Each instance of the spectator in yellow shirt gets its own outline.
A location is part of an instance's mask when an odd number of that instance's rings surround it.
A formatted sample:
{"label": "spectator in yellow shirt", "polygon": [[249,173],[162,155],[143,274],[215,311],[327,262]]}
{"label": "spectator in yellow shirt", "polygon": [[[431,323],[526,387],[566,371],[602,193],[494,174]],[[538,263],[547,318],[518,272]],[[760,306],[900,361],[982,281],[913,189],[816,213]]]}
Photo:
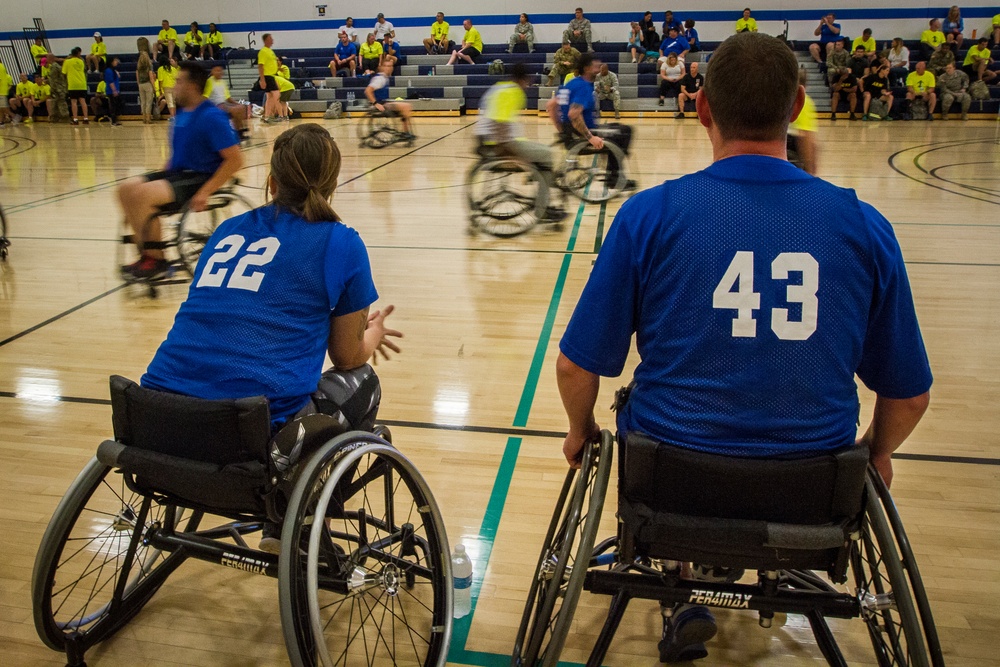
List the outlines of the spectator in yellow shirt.
{"label": "spectator in yellow shirt", "polygon": [[44,105],[50,119],[53,114],[54,99],[52,98],[51,89],[46,79],[39,75],[35,77],[35,105],[36,109]]}
{"label": "spectator in yellow shirt", "polygon": [[15,123],[19,116],[23,116],[25,125],[33,122],[33,115],[35,107],[35,98],[36,88],[35,84],[31,82],[26,74],[22,73],[20,79],[15,88],[15,94],[10,98],[9,103],[10,109],[15,115]]}
{"label": "spectator in yellow shirt", "polygon": [[431,37],[423,39],[423,44],[428,55],[446,53],[450,50],[451,44],[448,35],[450,27],[448,23],[444,20],[445,16],[443,12],[438,12],[436,16],[436,20],[431,26]]}
{"label": "spectator in yellow shirt", "polygon": [[941,21],[938,19],[931,19],[929,23],[929,29],[922,32],[920,45],[919,45],[921,56],[924,60],[929,59],[931,54],[941,46],[946,40],[945,34],[941,31]]}
{"label": "spectator in yellow shirt", "polygon": [[992,22],[992,26],[993,42],[994,46],[1000,45],[1000,13],[999,13],[993,17]]}
{"label": "spectator in yellow shirt", "polygon": [[101,70],[103,64],[107,59],[107,49],[100,32],[95,32],[93,36],[94,42],[90,48],[90,53],[86,58],[86,62],[88,71],[96,72]]}
{"label": "spectator in yellow shirt", "polygon": [[[82,55],[82,49],[74,46],[69,57],[62,62],[62,72],[65,76],[72,115],[71,124],[78,125],[81,119],[84,124],[89,124],[89,112],[87,104],[88,94],[86,72],[86,64]],[[77,111],[79,105],[80,118],[78,118]]]}
{"label": "spectator in yellow shirt", "polygon": [[171,59],[159,67],[156,74],[162,93],[164,97],[171,116],[175,115],[175,104],[173,92],[177,77],[178,71],[176,59]]}
{"label": "spectator in yellow shirt", "polygon": [[197,22],[190,23],[190,29],[185,35],[184,41],[185,47],[185,52],[189,59],[200,58],[204,58],[204,51],[206,42],[204,34],[201,30]]}
{"label": "spectator in yellow shirt", "polygon": [[31,54],[36,66],[36,71],[40,70],[42,60],[46,55],[48,50],[44,45],[41,37],[37,37],[34,39],[34,43],[30,48]]}
{"label": "spectator in yellow shirt", "polygon": [[223,33],[219,32],[215,23],[209,23],[209,31],[205,37],[204,57],[211,59],[217,59],[221,57],[224,43]]}
{"label": "spectator in yellow shirt", "polygon": [[375,73],[378,69],[383,51],[382,44],[376,41],[374,33],[368,33],[365,43],[362,44],[359,50],[359,57],[361,61],[361,71],[364,76],[369,76]]}
{"label": "spectator in yellow shirt", "polygon": [[856,53],[859,46],[863,47],[865,57],[871,62],[877,57],[877,44],[872,35],[872,30],[866,27],[863,31],[862,36],[854,39],[852,45],[852,52]]}
{"label": "spectator in yellow shirt", "polygon": [[937,102],[936,89],[936,79],[933,73],[926,69],[926,63],[921,61],[916,64],[915,70],[908,75],[906,81],[907,91],[904,112],[909,113],[912,103],[915,99],[922,98],[926,100],[928,107],[928,113],[927,120],[933,120],[933,113]]}
{"label": "spectator in yellow shirt", "polygon": [[452,66],[458,58],[469,64],[475,64],[476,60],[481,54],[483,50],[483,42],[479,31],[473,27],[473,23],[470,19],[466,19],[463,23],[466,32],[464,36],[461,50],[454,50],[450,59],[447,64]]}
{"label": "spectator in yellow shirt", "polygon": [[171,27],[168,20],[163,20],[161,26],[155,46],[155,51],[154,55],[158,56],[161,51],[166,49],[168,54],[168,59],[173,59],[178,36],[176,30]]}
{"label": "spectator in yellow shirt", "polygon": [[275,79],[278,73],[278,58],[271,47],[275,41],[270,33],[265,33],[262,38],[264,46],[258,51],[257,60],[259,77],[258,82],[259,89],[265,92],[264,110],[262,117],[263,122],[269,122],[277,116],[280,95],[279,88]]}
{"label": "spectator in yellow shirt", "polygon": [[991,52],[988,48],[988,38],[985,36],[979,38],[977,44],[971,46],[966,55],[963,65],[963,69],[969,77],[971,81],[982,80],[988,83],[992,81],[998,76],[997,73],[988,69],[988,65],[994,61],[991,57]]}
{"label": "spectator in yellow shirt", "polygon": [[[803,106],[799,114],[789,125],[787,144],[789,161],[808,173],[816,176],[818,168],[818,148],[817,135],[818,127],[816,106],[813,100],[806,94]],[[808,72],[803,68],[799,69],[799,85],[803,87],[807,85]]]}
{"label": "spectator in yellow shirt", "polygon": [[0,127],[12,120],[9,107],[8,94],[13,82],[2,62],[0,62]]}
{"label": "spectator in yellow shirt", "polygon": [[736,33],[747,32],[758,32],[757,24],[755,19],[751,17],[751,9],[746,7],[743,11],[743,16],[736,21],[735,31]]}

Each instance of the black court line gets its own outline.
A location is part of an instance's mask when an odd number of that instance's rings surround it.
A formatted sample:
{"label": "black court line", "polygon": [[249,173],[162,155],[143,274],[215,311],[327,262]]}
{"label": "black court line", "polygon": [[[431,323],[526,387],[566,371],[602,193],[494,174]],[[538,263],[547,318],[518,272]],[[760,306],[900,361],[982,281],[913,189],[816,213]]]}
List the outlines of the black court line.
{"label": "black court line", "polygon": [[124,283],[93,297],[84,302],[70,308],[42,322],[0,341],[0,348],[54,322],[79,310],[101,299],[128,286]]}
{"label": "black court line", "polygon": [[926,169],[919,165],[919,161],[923,156],[935,151],[951,148],[955,148],[987,142],[987,140],[968,140],[956,142],[952,141],[942,142],[944,145],[934,143],[920,145],[902,149],[889,156],[887,162],[891,169],[901,175],[920,184],[959,196],[996,205],[1000,204],[995,201],[952,190],[948,188],[926,181],[906,173],[894,163],[896,158],[905,152],[920,148],[931,146],[933,147],[915,156],[912,161],[914,166],[922,172],[934,178]]}
{"label": "black court line", "polygon": [[338,189],[350,183],[411,155],[423,149],[470,127],[476,123],[472,122],[465,125],[440,137],[389,160],[382,164],[367,170],[345,181],[338,186]]}
{"label": "black court line", "polygon": [[37,142],[29,138],[23,137],[3,137],[4,142],[10,142],[14,144],[13,148],[6,149],[0,152],[0,159],[12,157],[29,151],[37,146]]}
{"label": "black court line", "polygon": [[[510,427],[495,427],[472,425],[448,424],[405,420],[379,419],[377,423],[392,427],[498,435],[518,437],[535,437],[555,439],[564,439],[566,432]],[[903,453],[897,452],[892,455],[894,459],[927,462],[1000,466],[1000,459],[995,458]],[[111,406],[111,400],[83,397],[56,396],[43,399],[68,403]],[[32,397],[19,397],[16,392],[0,391],[0,398],[32,400]]]}

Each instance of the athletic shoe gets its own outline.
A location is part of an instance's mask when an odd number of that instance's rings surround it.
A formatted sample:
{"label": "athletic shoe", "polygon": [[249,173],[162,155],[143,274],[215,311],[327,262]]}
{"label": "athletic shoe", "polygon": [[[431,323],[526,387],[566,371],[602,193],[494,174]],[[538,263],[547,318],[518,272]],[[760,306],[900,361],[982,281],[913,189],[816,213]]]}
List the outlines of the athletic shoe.
{"label": "athletic shoe", "polygon": [[618,120],[620,119],[620,113],[619,111],[615,111],[615,119]]}
{"label": "athletic shoe", "polygon": [[30,124],[34,122],[32,118],[30,117],[28,117],[23,120],[24,124]]}
{"label": "athletic shoe", "polygon": [[165,259],[159,258],[153,258],[146,256],[141,262],[131,273],[138,278],[151,279],[163,274],[167,271],[169,264]]}
{"label": "athletic shoe", "polygon": [[273,523],[267,522],[263,524],[262,535],[258,547],[259,550],[270,554],[276,555],[280,554],[281,545],[280,536],[280,525]]}
{"label": "athletic shoe", "polygon": [[79,122],[77,118],[74,118],[70,121],[71,125],[79,125]]}
{"label": "athletic shoe", "polygon": [[870,119],[870,118],[869,114],[865,113],[861,118],[862,121],[869,121]]}
{"label": "athletic shoe", "polygon": [[961,116],[961,120],[966,121],[964,120],[968,120],[968,114],[967,112],[963,112]]}
{"label": "athletic shoe", "polygon": [[676,119],[681,119],[685,118],[685,113],[680,111],[676,113],[675,112],[674,117]]}
{"label": "athletic shoe", "polygon": [[695,660],[707,657],[708,653],[704,643],[712,639],[717,632],[716,622],[710,611],[705,606],[694,606],[675,613],[671,618],[664,618],[664,623],[662,637],[658,645],[660,661],[664,663],[675,663]]}
{"label": "athletic shoe", "polygon": [[540,222],[545,223],[556,223],[561,221],[569,215],[566,210],[557,206],[549,206],[546,210]]}
{"label": "athletic shoe", "polygon": [[83,124],[89,124],[89,122],[90,122],[88,117],[86,117],[82,119]]}
{"label": "athletic shoe", "polygon": [[657,105],[659,106],[663,106],[664,104],[664,99],[661,98],[658,102]]}
{"label": "athletic shoe", "polygon": [[856,114],[853,112],[852,111],[849,115],[849,121],[856,121],[857,119]]}
{"label": "athletic shoe", "polygon": [[929,122],[933,121],[933,114],[929,112],[926,117],[926,120]]}
{"label": "athletic shoe", "polygon": [[120,266],[120,271],[123,277],[135,276],[135,270],[139,268],[143,261],[144,257],[140,256],[136,261],[130,264]]}
{"label": "athletic shoe", "polygon": [[837,120],[837,116],[835,112],[833,113],[831,113],[830,118],[831,121],[835,121]]}
{"label": "athletic shoe", "polygon": [[941,119],[942,121],[946,121],[949,120],[949,114],[947,113],[942,113]]}

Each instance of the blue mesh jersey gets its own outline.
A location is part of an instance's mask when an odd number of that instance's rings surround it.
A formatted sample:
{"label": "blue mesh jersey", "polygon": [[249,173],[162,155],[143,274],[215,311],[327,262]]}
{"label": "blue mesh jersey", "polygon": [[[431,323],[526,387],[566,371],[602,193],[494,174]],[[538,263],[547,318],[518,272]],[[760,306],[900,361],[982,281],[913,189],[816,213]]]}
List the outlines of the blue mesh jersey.
{"label": "blue mesh jersey", "polygon": [[172,156],[170,162],[170,171],[186,170],[209,174],[214,173],[223,161],[219,151],[239,144],[239,139],[232,127],[228,116],[205,98],[194,110],[188,111],[179,108],[171,124],[171,136]]}
{"label": "blue mesh jersey", "polygon": [[356,231],[338,222],[309,223],[289,211],[269,205],[225,221],[211,236],[198,262],[187,300],[181,305],[168,336],[161,345],[140,382],[145,387],[208,399],[227,399],[263,395],[270,400],[272,419],[277,423],[301,410],[316,387],[323,369],[330,331],[330,318],[363,310],[377,299],[366,248]]}
{"label": "blue mesh jersey", "polygon": [[727,455],[754,456],[838,448],[855,441],[859,411],[855,372],[870,389],[887,398],[910,398],[928,391],[932,380],[900,248],[886,219],[852,192],[813,177],[782,160],[761,156],[735,156],[717,162],[706,169],[632,196],[617,215],[559,347],[570,360],[591,373],[613,377],[622,373],[634,332],[640,359],[631,398],[617,420],[620,431],[639,431],[674,445]]}
{"label": "blue mesh jersey", "polygon": [[561,124],[567,128],[571,127],[569,119],[569,111],[572,105],[577,104],[583,107],[583,118],[587,127],[591,129],[597,127],[596,114],[596,103],[594,95],[594,83],[586,81],[582,76],[577,76],[571,80],[557,91],[557,98],[560,108],[559,115]]}

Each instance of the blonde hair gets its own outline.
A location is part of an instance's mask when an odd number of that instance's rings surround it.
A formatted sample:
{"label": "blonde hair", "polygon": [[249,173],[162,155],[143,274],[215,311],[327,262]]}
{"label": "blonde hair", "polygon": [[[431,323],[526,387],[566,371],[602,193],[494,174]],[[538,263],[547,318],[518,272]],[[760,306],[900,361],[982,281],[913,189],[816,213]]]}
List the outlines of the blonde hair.
{"label": "blonde hair", "polygon": [[330,200],[337,186],[341,164],[341,155],[336,143],[330,134],[318,124],[310,123],[294,127],[282,133],[274,142],[268,179],[275,187],[274,203],[295,212],[309,222],[338,221],[339,217],[331,206]]}
{"label": "blonde hair", "polygon": [[140,51],[139,54],[137,64],[139,67],[144,65],[148,69],[152,69],[152,63],[150,58],[148,52],[144,51]]}

